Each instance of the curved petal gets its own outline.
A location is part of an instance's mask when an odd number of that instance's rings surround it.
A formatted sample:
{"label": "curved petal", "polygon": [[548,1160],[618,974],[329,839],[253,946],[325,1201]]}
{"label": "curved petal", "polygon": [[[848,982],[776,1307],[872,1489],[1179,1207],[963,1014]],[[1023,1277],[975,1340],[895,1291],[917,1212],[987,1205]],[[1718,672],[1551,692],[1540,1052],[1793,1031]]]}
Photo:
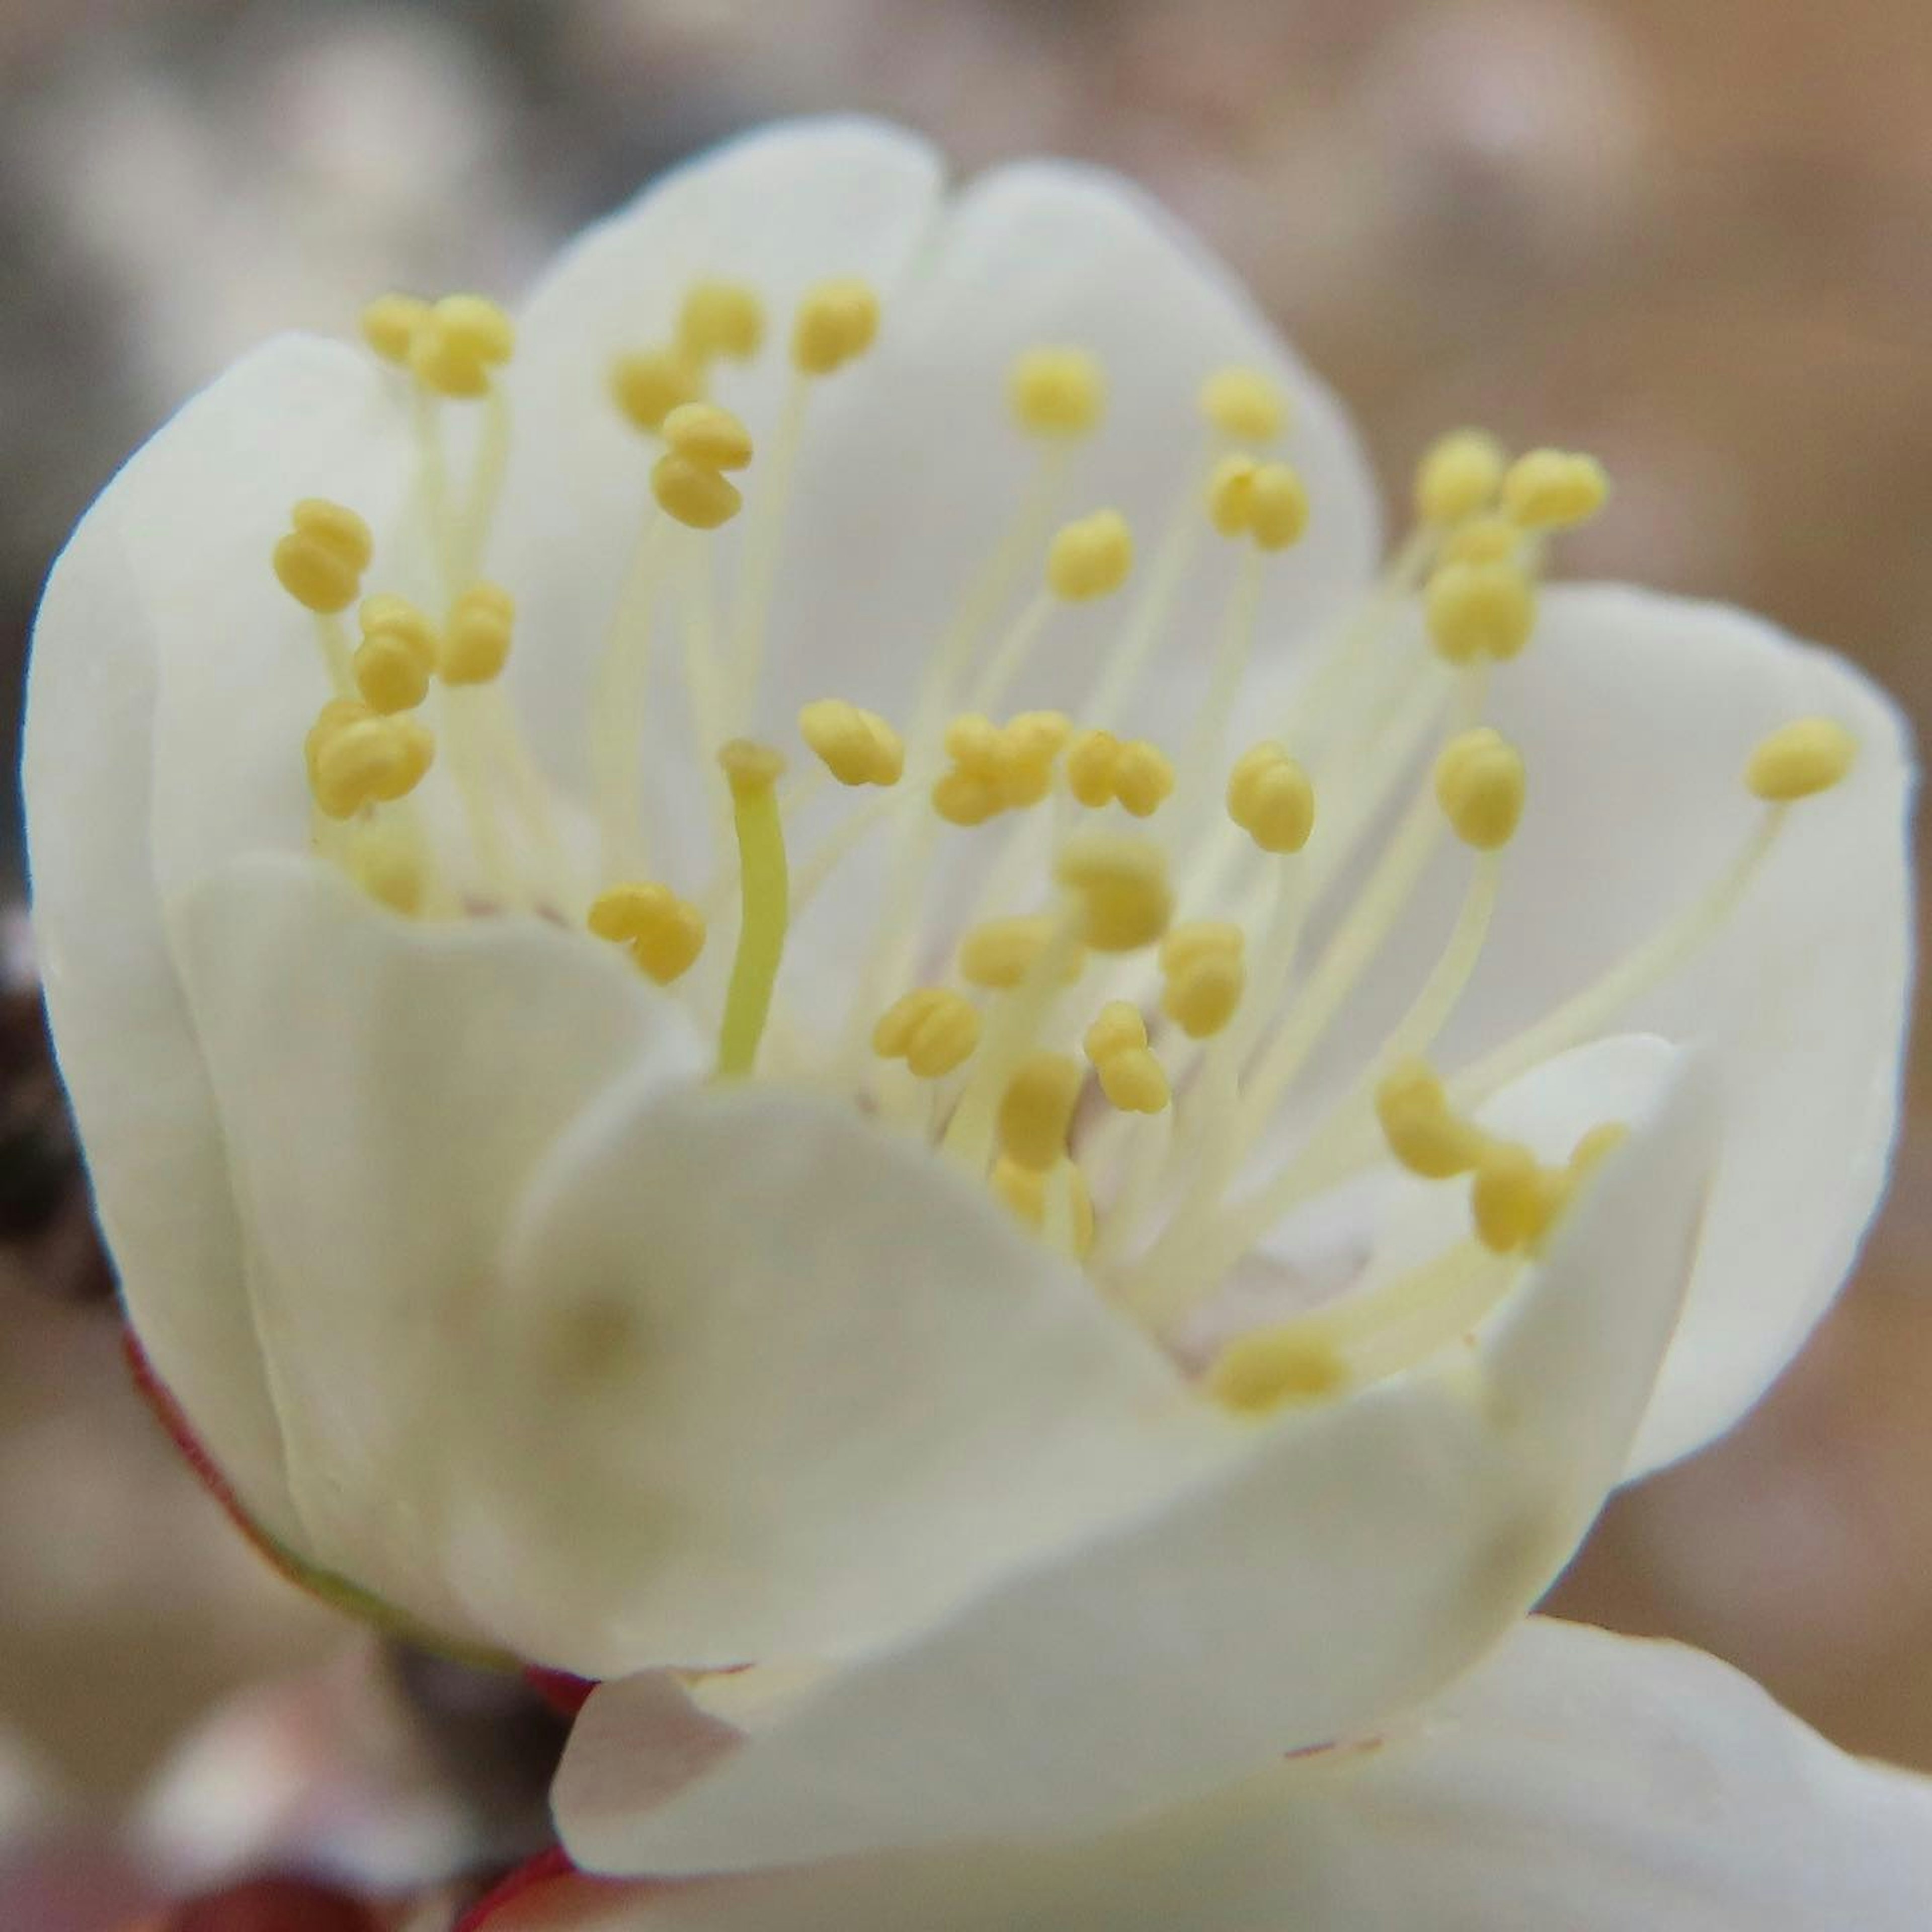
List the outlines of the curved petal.
{"label": "curved petal", "polygon": [[182,878],[245,840],[306,839],[300,748],[306,715],[324,694],[303,616],[276,588],[268,550],[294,500],[323,493],[376,511],[392,482],[398,451],[366,362],[327,343],[287,337],[262,348],[187,406],[126,465],[88,513],[56,566],[37,620],[29,671],[22,767],[38,948],[61,1067],[79,1119],[99,1211],[143,1346],[165,1382],[222,1447],[224,1466],[273,1533],[292,1530],[278,1436],[251,1334],[235,1220],[209,1096],[162,932],[156,874]]}
{"label": "curved petal", "polygon": [[1424,1925],[1458,1932],[1562,1926],[1565,1932],[1696,1932],[1749,1925],[1756,1932],[1914,1932],[1932,1895],[1932,1780],[1850,1758],[1788,1714],[1741,1672],[1694,1650],[1532,1618],[1476,1673],[1404,1730],[1376,1742],[1288,1762],[1195,1804],[1134,1823],[1105,1838],[1048,1848],[1011,1845],[859,1860],[737,1880],[631,1887],[566,1876],[531,1888],[486,1918],[488,1932],[1041,1932],[1074,1925],[1118,1932],[1358,1932]]}
{"label": "curved petal", "polygon": [[902,1637],[989,1582],[1120,1512],[1165,1495],[1241,1446],[1223,1420],[1186,1398],[1168,1364],[996,1203],[919,1148],[833,1102],[768,1090],[724,1088],[666,1097],[626,1086],[582,1122],[535,1180],[510,1238],[509,1293],[524,1329],[511,1348],[523,1367],[495,1420],[503,1452],[492,1522],[503,1525],[502,1567],[555,1579],[545,1630],[572,1619],[573,1667],[601,1676],[658,1663],[728,1666],[759,1659],[848,1655]]}
{"label": "curved petal", "polygon": [[[330,870],[305,861],[239,860],[172,908],[175,943],[226,1149],[259,1338],[284,1436],[304,1555],[448,1634],[502,1640],[490,1620],[500,1596],[520,1604],[521,1626],[538,1624],[554,1580],[520,1572],[478,1578],[466,1567],[476,1516],[491,1509],[498,1384],[520,1372],[500,1254],[518,1194],[573,1119],[614,1081],[658,1089],[695,1077],[704,1060],[680,1012],[604,949],[533,920],[416,926],[380,910]],[[229,1469],[230,1444],[190,1411],[218,1463]]]}
{"label": "curved petal", "polygon": [[1469,1667],[1525,1611],[1568,1556],[1619,1469],[1678,1310],[1706,1175],[1712,1109],[1705,1082],[1685,1068],[1604,1168],[1522,1286],[1484,1326],[1477,1343],[1345,1400],[1258,1428],[1252,1456],[1118,1530],[1009,1582],[911,1644],[838,1675],[661,1808],[643,1815],[615,1802],[608,1760],[625,1751],[622,1721],[607,1725],[593,1694],[568,1749],[554,1796],[562,1838],[580,1864],[609,1872],[728,1870],[958,1838],[1034,1838],[1093,1830],[1197,1795],[1285,1751],[1361,1732]]}

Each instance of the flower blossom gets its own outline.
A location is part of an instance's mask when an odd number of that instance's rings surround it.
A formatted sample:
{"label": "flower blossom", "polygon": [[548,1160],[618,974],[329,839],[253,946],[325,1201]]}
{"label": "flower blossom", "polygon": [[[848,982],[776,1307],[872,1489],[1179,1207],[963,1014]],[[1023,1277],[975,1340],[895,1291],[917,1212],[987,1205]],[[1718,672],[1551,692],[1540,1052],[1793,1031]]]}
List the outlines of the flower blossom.
{"label": "flower blossom", "polygon": [[[140,1348],[196,1447],[262,1541],[312,1584],[446,1640],[598,1677],[559,1786],[566,1843],[599,1870],[714,1871],[974,1840],[1093,1834],[1345,1750],[1470,1672],[1547,1587],[1612,1486],[1728,1426],[1788,1360],[1844,1276],[1882,1185],[1894,1131],[1909,969],[1905,734],[1892,705],[1845,663],[1725,608],[1551,578],[1564,531],[1601,510],[1608,485],[1589,458],[1456,432],[1423,458],[1410,531],[1384,562],[1372,483],[1342,413],[1218,267],[1119,183],[1069,165],[1013,166],[947,196],[930,151],[895,130],[838,121],[768,131],[689,165],[574,244],[517,317],[476,296],[375,302],[362,343],[273,342],[188,405],[110,484],[59,561],[35,633],[25,764],[37,919],[56,1040]],[[1510,1639],[1553,1685],[1577,1639]]]}

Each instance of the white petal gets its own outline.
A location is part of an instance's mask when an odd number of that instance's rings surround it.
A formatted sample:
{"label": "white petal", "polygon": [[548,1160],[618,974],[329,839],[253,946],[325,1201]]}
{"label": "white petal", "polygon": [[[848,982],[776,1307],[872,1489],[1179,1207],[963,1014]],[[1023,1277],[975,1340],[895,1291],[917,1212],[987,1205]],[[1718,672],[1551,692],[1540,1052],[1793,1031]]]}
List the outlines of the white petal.
{"label": "white petal", "polygon": [[1741,1672],[1693,1650],[1532,1618],[1474,1676],[1386,1740],[1285,1764],[1203,1802],[1084,1842],[1045,1849],[1002,1844],[939,1854],[880,1858],[680,1886],[604,1887],[582,1879],[537,1887],[486,1922],[494,1932],[1052,1932],[1089,1925],[1126,1932],[1402,1932],[1425,1925],[1438,1932],[1706,1932],[1747,1926],[1754,1932],[1916,1932],[1932,1894],[1932,1780],[1849,1758],[1784,1712]]}
{"label": "white petal", "polygon": [[187,877],[242,842],[306,837],[299,748],[308,716],[325,695],[305,616],[278,589],[268,551],[294,500],[322,493],[376,511],[396,454],[364,359],[319,341],[285,338],[253,355],[187,406],[128,463],[89,512],[56,565],[37,622],[30,669],[23,765],[37,939],[61,1066],[81,1125],[96,1199],[137,1331],[158,1372],[202,1428],[221,1440],[223,1466],[272,1532],[292,1528],[276,1429],[248,1320],[237,1232],[208,1095],[160,928],[156,868]]}
{"label": "white petal", "polygon": [[1465,1047],[1515,1028],[1577,986],[1716,879],[1764,808],[1744,794],[1739,775],[1756,739],[1790,718],[1816,713],[1841,719],[1861,740],[1860,762],[1844,784],[1794,808],[1774,852],[1733,919],[1684,974],[1615,1022],[1710,1046],[1719,1064],[1725,1109],[1723,1156],[1683,1322],[1634,1455],[1640,1472],[1684,1454],[1730,1426],[1793,1355],[1844,1278],[1883,1187],[1895,1133],[1911,974],[1910,748],[1904,719],[1888,698],[1842,658],[1796,644],[1761,620],[1729,609],[1616,588],[1553,592],[1536,641],[1515,674],[1498,678],[1497,722],[1522,739],[1532,794],[1487,960],[1494,968],[1456,1032]]}
{"label": "white petal", "polygon": [[[606,950],[533,920],[416,926],[379,910],[333,872],[308,861],[241,861],[188,896],[172,913],[184,984],[214,1094],[241,1218],[259,1337],[288,1450],[290,1486],[305,1530],[302,1553],[447,1632],[502,1637],[476,1606],[551,1585],[515,1571],[479,1582],[464,1573],[469,1525],[490,1506],[497,1382],[518,1372],[500,1253],[520,1192],[574,1117],[615,1080],[660,1087],[693,1077],[704,1063],[680,1012]],[[191,1409],[218,1462],[227,1468],[230,1444]]]}
{"label": "white petal", "polygon": [[1013,1568],[1178,1486],[1240,1445],[1226,1421],[1187,1397],[1169,1364],[998,1204],[920,1149],[827,1100],[767,1090],[724,1088],[671,1096],[616,1090],[547,1164],[513,1232],[508,1269],[523,1337],[509,1346],[523,1368],[500,1414],[505,1567],[550,1575],[577,1628],[575,1667],[599,1676],[656,1663],[713,1665],[855,1652],[900,1638]]}
{"label": "white petal", "polygon": [[[890,293],[927,234],[939,204],[943,168],[932,148],[916,135],[862,118],[830,118],[766,128],[702,154],[646,188],[632,203],[580,236],[550,269],[525,306],[506,388],[514,421],[513,458],[491,566],[520,599],[520,630],[530,641],[512,671],[533,736],[554,772],[576,777],[583,770],[592,674],[650,502],[646,478],[658,446],[625,421],[608,394],[609,370],[619,353],[665,344],[687,288],[700,278],[742,281],[756,290],[766,304],[769,339],[754,370],[727,371],[718,394],[749,423],[764,456],[788,375],[790,313],[806,286],[831,276],[863,276]],[[734,533],[716,540],[726,556],[736,554]],[[686,716],[681,695],[671,700],[681,730]]]}
{"label": "white petal", "polygon": [[555,1795],[562,1838],[581,1864],[611,1872],[728,1870],[957,1838],[1033,1838],[1104,1828],[1129,1816],[1196,1796],[1288,1750],[1360,1733],[1468,1667],[1522,1614],[1568,1555],[1619,1468],[1676,1314],[1704,1186],[1712,1108],[1705,1084],[1688,1069],[1610,1160],[1520,1288],[1486,1324],[1474,1352],[1437,1361],[1358,1397],[1258,1428],[1252,1458],[1114,1534],[1016,1580],[921,1640],[842,1674],[662,1809],[642,1817],[611,1805],[595,1695],[567,1753]]}

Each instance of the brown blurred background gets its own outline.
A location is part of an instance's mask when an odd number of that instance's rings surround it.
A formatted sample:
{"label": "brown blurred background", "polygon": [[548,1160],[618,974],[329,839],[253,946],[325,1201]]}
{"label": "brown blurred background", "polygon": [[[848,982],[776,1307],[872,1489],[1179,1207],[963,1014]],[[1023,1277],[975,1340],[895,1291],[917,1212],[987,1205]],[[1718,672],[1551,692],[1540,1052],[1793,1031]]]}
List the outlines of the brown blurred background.
{"label": "brown blurred background", "polygon": [[[1932,722],[1932,10],[1914,0],[476,0],[438,6],[194,0],[0,0],[0,647],[14,666],[51,551],[120,454],[242,346],[283,325],[346,329],[362,299],[390,284],[514,291],[556,238],[686,148],[772,113],[847,105],[890,112],[937,134],[965,168],[1018,152],[1086,154],[1135,172],[1206,232],[1354,405],[1393,491],[1424,440],[1459,421],[1600,452],[1618,478],[1615,511],[1570,552],[1575,567],[1732,598],[1857,657]],[[1782,1387],[1732,1439],[1618,1502],[1557,1597],[1564,1612],[1690,1638],[1736,1660],[1846,1745],[1932,1767],[1932,1070],[1918,1064],[1892,1202],[1856,1283]],[[260,1571],[174,1460],[128,1390],[71,1199],[42,1215],[0,1303],[0,1715],[82,1820],[128,1803],[219,1694],[338,1657],[343,1630]],[[16,1072],[0,1138],[58,1168],[47,1094]],[[418,1793],[435,1840],[434,1768],[406,1737],[386,1742],[380,1775]],[[199,1792],[203,1813],[273,1780],[272,1751]],[[140,1814],[174,1854],[196,1829],[177,1769],[175,1824]]]}

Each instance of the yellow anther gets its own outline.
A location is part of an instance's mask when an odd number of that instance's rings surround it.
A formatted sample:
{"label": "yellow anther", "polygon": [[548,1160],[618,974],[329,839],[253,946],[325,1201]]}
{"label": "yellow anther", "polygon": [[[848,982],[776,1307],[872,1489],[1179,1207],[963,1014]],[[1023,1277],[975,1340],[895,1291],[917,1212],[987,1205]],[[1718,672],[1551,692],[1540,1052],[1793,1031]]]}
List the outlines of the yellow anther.
{"label": "yellow anther", "polygon": [[1047,1194],[1050,1186],[1064,1184],[1069,1190],[1072,1212],[1075,1256],[1083,1258],[1092,1246],[1095,1224],[1091,1197],[1082,1174],[1070,1161],[1063,1170],[1042,1174],[1006,1158],[997,1160],[991,1178],[994,1191],[1022,1222],[1037,1232],[1046,1228]]}
{"label": "yellow anther", "polygon": [[1525,800],[1526,781],[1522,759],[1516,748],[1491,728],[1479,727],[1458,735],[1445,746],[1437,760],[1433,780],[1438,802],[1459,838],[1478,850],[1493,850],[1508,843],[1520,821]]}
{"label": "yellow anther", "polygon": [[1112,802],[1114,776],[1122,748],[1114,734],[1102,730],[1087,730],[1076,734],[1069,746],[1066,764],[1066,780],[1073,796],[1081,805],[1096,809]]}
{"label": "yellow anther", "polygon": [[1444,562],[1476,565],[1511,562],[1519,556],[1525,535],[1516,524],[1499,513],[1484,513],[1472,517],[1448,533],[1442,542],[1442,556]]}
{"label": "yellow anther", "polygon": [[981,1022],[978,1011],[964,996],[948,988],[926,987],[908,993],[887,1010],[875,1026],[872,1040],[873,1051],[882,1058],[904,1060],[915,1077],[936,1080],[954,1071],[970,1056],[978,1044]]}
{"label": "yellow anther", "polygon": [[1067,743],[1072,731],[1070,721],[1060,712],[1040,710],[1017,714],[1006,722],[1001,735],[1006,753],[1030,760],[1043,758],[1051,761]]}
{"label": "yellow anther", "polygon": [[1228,920],[1197,920],[1173,927],[1162,940],[1156,960],[1162,973],[1171,976],[1183,973],[1201,959],[1226,956],[1239,962],[1245,951],[1246,934],[1241,926]]}
{"label": "yellow anther", "polygon": [[1534,1246],[1550,1227],[1570,1192],[1565,1173],[1543,1168],[1528,1149],[1516,1143],[1491,1142],[1485,1148],[1477,1165],[1471,1195],[1472,1215],[1478,1237],[1495,1252],[1508,1253]]}
{"label": "yellow anther", "polygon": [[710,402],[682,404],[664,418],[662,430],[670,451],[712,471],[745,469],[752,460],[753,446],[750,434],[741,420],[730,411]]}
{"label": "yellow anther", "polygon": [[1130,1001],[1118,999],[1106,1004],[1083,1035],[1083,1048],[1096,1069],[1116,1054],[1148,1047],[1148,1036],[1144,1017],[1139,1008]]}
{"label": "yellow anther", "polygon": [[720,527],[736,514],[743,502],[739,490],[716,470],[674,452],[660,457],[651,470],[652,492],[661,507],[676,521],[693,529],[710,530]]}
{"label": "yellow anther", "polygon": [[1226,793],[1226,806],[1232,821],[1250,834],[1260,849],[1275,854],[1301,851],[1312,832],[1316,802],[1312,782],[1304,768],[1278,743],[1267,740],[1252,747],[1238,760],[1231,772]]}
{"label": "yellow anther", "polygon": [[1153,944],[1166,931],[1172,913],[1173,897],[1162,850],[1144,839],[1090,831],[1069,839],[1057,857],[1055,872],[1059,883],[1074,892],[1083,903],[1082,938],[1089,946],[1103,952],[1127,952]]}
{"label": "yellow anther", "polygon": [[768,794],[786,768],[786,759],[776,748],[752,740],[736,739],[722,745],[716,754],[718,764],[724,773],[734,800],[744,801]]}
{"label": "yellow anther", "polygon": [[1310,504],[1306,488],[1298,474],[1286,464],[1272,463],[1260,466],[1255,472],[1248,489],[1248,525],[1256,546],[1264,551],[1277,551],[1294,546],[1306,532],[1310,517]]}
{"label": "yellow anther", "polygon": [[1474,1168],[1488,1143],[1480,1130],[1453,1112],[1442,1082],[1425,1062],[1412,1059],[1394,1066],[1378,1085],[1375,1100],[1378,1118],[1393,1155],[1409,1172],[1427,1178],[1445,1179]]}
{"label": "yellow anther", "polygon": [[291,514],[292,530],[278,541],[272,554],[273,568],[283,587],[299,604],[319,614],[333,614],[346,608],[359,594],[362,578],[373,556],[373,538],[368,526],[358,514],[344,506],[321,499],[307,499],[296,503]]}
{"label": "yellow anther", "polygon": [[934,782],[930,795],[934,809],[942,819],[957,826],[967,829],[985,823],[1002,811],[1004,802],[997,780],[960,767],[943,773]]}
{"label": "yellow anther", "polygon": [[510,652],[514,616],[514,601],[500,586],[479,583],[464,592],[452,605],[439,658],[438,671],[445,684],[466,686],[488,682],[501,674]]}
{"label": "yellow anther", "polygon": [[1834,720],[1816,717],[1792,722],[1768,734],[1754,748],[1746,768],[1746,784],[1754,795],[1769,802],[1786,803],[1816,794],[1838,784],[1850,771],[1856,755],[1857,742],[1850,732]]}
{"label": "yellow anther", "polygon": [[1144,740],[1132,740],[1122,746],[1113,776],[1115,799],[1132,816],[1144,818],[1151,815],[1174,791],[1177,778],[1172,761],[1154,745]]}
{"label": "yellow anther", "polygon": [[1250,526],[1252,488],[1259,465],[1252,456],[1234,452],[1221,458],[1210,474],[1206,492],[1207,509],[1210,522],[1222,535],[1232,538],[1246,532]]}
{"label": "yellow anther", "polygon": [[428,770],[434,754],[434,737],[427,728],[412,722],[370,716],[359,718],[344,718],[330,729],[321,722],[310,736],[314,748],[310,764],[312,790],[319,807],[330,818],[346,818],[372,802],[396,801],[408,794]]}
{"label": "yellow anther", "polygon": [[1040,346],[1024,352],[1014,363],[1009,384],[1013,412],[1024,429],[1044,437],[1074,437],[1089,432],[1100,420],[1106,398],[1104,375],[1094,356],[1078,348]]}
{"label": "yellow anther", "polygon": [[703,398],[704,384],[701,366],[676,349],[659,348],[622,354],[614,360],[610,373],[610,390],[616,406],[634,427],[647,432],[658,433],[674,410]]}
{"label": "yellow anther", "polygon": [[1120,1112],[1149,1114],[1160,1112],[1168,1106],[1172,1096],[1169,1082],[1157,1057],[1145,1046],[1118,1052],[1095,1064],[1100,1084],[1108,1102]]}
{"label": "yellow anther", "polygon": [[904,748],[900,736],[882,716],[841,700],[827,698],[806,704],[799,714],[799,729],[805,742],[840,783],[849,786],[873,785],[887,787],[896,783],[904,772]]}
{"label": "yellow anther", "polygon": [[791,352],[795,366],[806,374],[825,376],[866,352],[877,337],[880,308],[876,292],[864,281],[850,278],[824,281],[805,293],[794,319]]}
{"label": "yellow anther", "polygon": [[1068,601],[1087,601],[1103,597],[1118,590],[1128,578],[1133,561],[1133,545],[1129,525],[1119,512],[1106,508],[1064,525],[1056,534],[1048,551],[1047,581],[1054,594]]}
{"label": "yellow anther", "polygon": [[693,362],[700,364],[716,357],[742,362],[753,358],[762,345],[766,325],[764,304],[754,290],[743,285],[719,280],[700,280],[687,292],[681,307],[677,330],[678,348]]}
{"label": "yellow anther", "polygon": [[1224,435],[1249,442],[1266,444],[1280,435],[1286,422],[1287,406],[1282,392],[1272,378],[1251,368],[1230,367],[1217,370],[1206,379],[1200,393],[1200,407],[1211,426]]}
{"label": "yellow anther", "polygon": [[1482,657],[1507,661],[1519,655],[1529,639],[1536,618],[1536,598],[1529,577],[1515,562],[1444,562],[1432,573],[1427,586],[1425,608],[1430,637],[1438,653],[1450,664],[1462,665]]}
{"label": "yellow anther", "polygon": [[365,703],[356,699],[337,698],[324,704],[307,734],[304,744],[305,761],[311,788],[316,783],[320,753],[334,734],[350,724],[372,719],[377,716]]}
{"label": "yellow anther", "polygon": [[[1034,914],[988,920],[968,930],[958,949],[956,962],[962,976],[970,984],[990,990],[1007,990],[1021,985],[1054,936],[1056,922],[1048,915]],[[1069,959],[1064,976],[1066,984],[1078,978],[1083,962],[1077,950]]]}
{"label": "yellow anther", "polygon": [[1443,436],[1428,449],[1418,466],[1414,484],[1414,506],[1419,521],[1437,527],[1460,524],[1491,508],[1502,482],[1507,464],[1506,453],[1495,437],[1478,430],[1463,429]]}
{"label": "yellow anther", "polygon": [[1610,481],[1601,464],[1593,457],[1545,448],[1528,452],[1510,465],[1501,486],[1504,509],[1513,520],[1526,529],[1551,530],[1574,527],[1596,515],[1607,500]]}
{"label": "yellow anther", "polygon": [[1208,1372],[1204,1386],[1211,1399],[1243,1414],[1264,1415],[1294,1402],[1317,1401],[1334,1395],[1347,1384],[1348,1376],[1346,1365],[1331,1340],[1294,1322],[1274,1329],[1258,1330],[1237,1339],[1222,1351]]}
{"label": "yellow anther", "polygon": [[638,967],[659,985],[670,985],[686,972],[701,953],[707,929],[701,912],[662,884],[654,882],[626,882],[607,889],[594,900],[586,916],[589,928],[596,937],[625,945]]}
{"label": "yellow anther", "polygon": [[1240,953],[1217,951],[1194,956],[1169,974],[1163,992],[1162,1009],[1192,1039],[1206,1039],[1220,1033],[1233,1018],[1245,989],[1245,968]]}
{"label": "yellow anther", "polygon": [[409,367],[423,386],[447,398],[473,399],[488,393],[491,370],[508,361],[514,347],[514,325],[505,311],[496,303],[472,294],[445,297],[434,304],[412,332],[408,350]]}
{"label": "yellow anther", "polygon": [[358,690],[372,710],[386,715],[410,709],[422,703],[436,662],[438,642],[434,629],[422,612],[406,598],[386,594],[364,598],[358,613],[362,639],[352,663]]}
{"label": "yellow anther", "polygon": [[360,319],[361,332],[367,344],[380,358],[400,367],[407,363],[415,334],[430,317],[430,304],[420,298],[400,293],[389,293],[370,302],[363,310]]}
{"label": "yellow anther", "polygon": [[363,827],[349,847],[346,864],[351,876],[374,900],[406,916],[413,916],[421,910],[428,894],[428,881],[420,850],[414,840],[398,836],[392,828],[377,823]]}
{"label": "yellow anther", "polygon": [[1001,733],[994,722],[977,713],[962,713],[955,717],[946,727],[943,746],[947,756],[965,771],[975,776],[990,778],[997,776],[1001,754]]}
{"label": "yellow anther", "polygon": [[1086,1075],[1080,1062],[1070,1054],[1041,1049],[1029,1054],[1010,1078],[999,1105],[997,1124],[1000,1145],[1006,1156],[1023,1168],[1040,1173],[1055,1166],[1065,1154],[1067,1135]]}

